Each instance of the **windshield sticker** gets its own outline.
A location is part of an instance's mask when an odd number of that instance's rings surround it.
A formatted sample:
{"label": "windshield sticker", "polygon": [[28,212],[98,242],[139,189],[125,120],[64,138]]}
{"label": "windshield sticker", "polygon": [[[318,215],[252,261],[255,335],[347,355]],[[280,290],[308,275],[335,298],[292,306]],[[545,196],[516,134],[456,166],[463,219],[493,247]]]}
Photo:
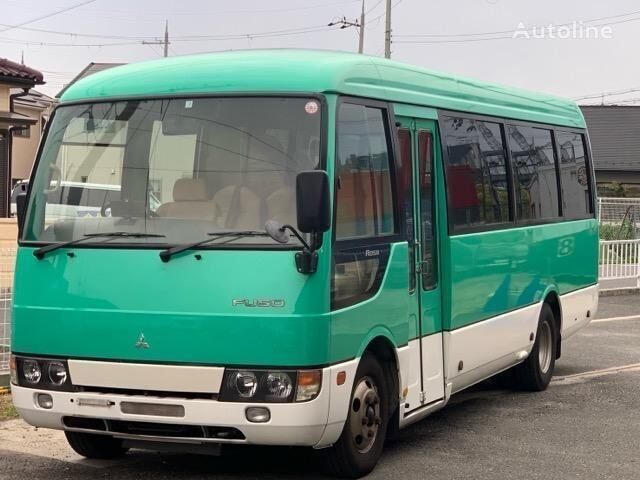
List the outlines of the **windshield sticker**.
{"label": "windshield sticker", "polygon": [[306,103],[304,108],[306,113],[312,115],[316,114],[319,110],[319,106],[317,102],[315,101],[310,101]]}

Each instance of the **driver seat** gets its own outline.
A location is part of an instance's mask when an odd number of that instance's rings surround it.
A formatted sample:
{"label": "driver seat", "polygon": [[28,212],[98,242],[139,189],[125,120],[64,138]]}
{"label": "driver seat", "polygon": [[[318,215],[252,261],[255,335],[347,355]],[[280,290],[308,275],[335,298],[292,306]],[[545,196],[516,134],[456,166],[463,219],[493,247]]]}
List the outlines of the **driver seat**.
{"label": "driver seat", "polygon": [[206,183],[204,179],[196,178],[180,178],[174,183],[173,192],[173,201],[160,205],[156,211],[157,216],[164,217],[207,221],[214,222],[216,219],[216,211],[215,204],[209,198]]}

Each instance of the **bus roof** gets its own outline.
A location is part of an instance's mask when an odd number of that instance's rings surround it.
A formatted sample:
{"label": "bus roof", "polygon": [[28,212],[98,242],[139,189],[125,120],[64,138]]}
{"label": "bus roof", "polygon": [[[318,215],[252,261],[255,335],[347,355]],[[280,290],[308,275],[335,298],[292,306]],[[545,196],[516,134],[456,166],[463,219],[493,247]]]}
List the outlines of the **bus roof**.
{"label": "bus roof", "polygon": [[411,104],[552,124],[584,128],[585,124],[581,111],[573,101],[553,96],[433,71],[377,57],[334,51],[281,49],[277,50],[249,50],[174,57],[116,67],[87,77],[70,86],[61,98],[63,102],[129,97],[149,97],[197,94],[262,93],[337,93]]}

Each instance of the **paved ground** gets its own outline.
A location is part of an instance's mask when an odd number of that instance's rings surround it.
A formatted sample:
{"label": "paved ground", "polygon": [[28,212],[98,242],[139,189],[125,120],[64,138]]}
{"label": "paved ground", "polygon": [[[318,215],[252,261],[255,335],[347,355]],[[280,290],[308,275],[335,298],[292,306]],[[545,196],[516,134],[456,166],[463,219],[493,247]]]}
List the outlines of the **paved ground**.
{"label": "paved ground", "polygon": [[[611,321],[597,321],[565,344],[564,354],[557,367],[555,380],[546,392],[538,394],[515,393],[499,389],[490,381],[455,398],[446,409],[401,432],[399,439],[389,445],[378,468],[369,478],[437,479],[639,479],[640,472],[640,319],[615,318]],[[311,466],[313,460],[306,451],[291,449],[243,448],[221,458],[141,452],[135,451],[118,463],[86,461],[73,454],[58,432],[35,431],[18,420],[0,424],[0,479],[10,480],[115,478],[136,479],[179,479],[322,478]],[[640,296],[606,297],[601,300],[600,319],[640,315]]]}

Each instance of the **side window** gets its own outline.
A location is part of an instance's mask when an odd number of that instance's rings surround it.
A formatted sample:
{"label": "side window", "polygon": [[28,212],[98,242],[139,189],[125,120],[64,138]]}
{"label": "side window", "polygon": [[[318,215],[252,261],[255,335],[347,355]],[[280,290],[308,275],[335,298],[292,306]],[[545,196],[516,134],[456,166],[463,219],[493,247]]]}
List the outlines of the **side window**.
{"label": "side window", "polygon": [[435,218],[434,219],[433,176],[433,136],[431,132],[427,131],[420,131],[418,134],[418,152],[420,175],[421,226],[422,240],[422,284],[424,289],[433,289],[436,285],[436,254],[434,228]]}
{"label": "side window", "polygon": [[399,187],[398,192],[401,203],[400,211],[403,212],[406,236],[408,242],[409,256],[408,254],[409,269],[409,292],[414,291],[416,286],[415,263],[415,239],[413,211],[412,148],[410,130],[401,127],[398,131],[400,161],[402,166],[399,177]]}
{"label": "side window", "polygon": [[507,222],[511,219],[505,151],[501,125],[481,120],[444,116],[441,121],[443,142],[447,151],[446,170],[447,190],[450,222],[455,230],[473,227],[491,226]]}
{"label": "side window", "polygon": [[550,130],[543,129],[526,126],[519,126],[507,125],[507,129],[514,175],[515,195],[518,219],[527,220],[551,219],[559,217],[558,186],[556,165],[552,134]]}
{"label": "side window", "polygon": [[568,219],[575,219],[589,217],[593,213],[591,191],[590,170],[586,161],[584,136],[579,133],[557,131],[556,140],[560,156],[560,174],[564,217]]}
{"label": "side window", "polygon": [[337,131],[336,176],[337,180],[335,199],[336,203],[335,230],[336,245],[334,249],[334,271],[331,296],[332,309],[342,308],[370,298],[377,292],[381,284],[389,257],[390,246],[383,236],[395,233],[394,204],[392,184],[390,145],[386,111],[380,108],[346,103],[342,103],[338,108]]}
{"label": "side window", "polygon": [[385,122],[385,114],[382,109],[359,105],[342,103],[338,110],[336,175],[338,180],[336,200],[336,239],[348,239],[372,237],[394,233],[393,202],[389,164],[390,160]]}

